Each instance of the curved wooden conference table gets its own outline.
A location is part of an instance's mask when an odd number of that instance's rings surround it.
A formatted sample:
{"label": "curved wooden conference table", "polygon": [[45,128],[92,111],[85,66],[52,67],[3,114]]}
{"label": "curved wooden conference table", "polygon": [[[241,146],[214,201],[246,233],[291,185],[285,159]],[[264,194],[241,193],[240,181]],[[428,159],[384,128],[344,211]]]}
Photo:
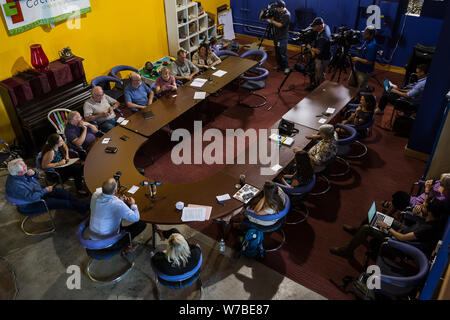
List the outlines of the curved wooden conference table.
{"label": "curved wooden conference table", "polygon": [[[181,212],[175,209],[176,202],[181,201],[186,205],[191,204],[205,205],[213,207],[210,219],[215,219],[225,216],[243,206],[243,203],[233,198],[222,205],[217,203],[216,196],[229,193],[231,197],[237,190],[235,186],[239,181],[240,174],[246,174],[246,182],[261,189],[265,181],[274,179],[281,171],[274,172],[270,175],[260,175],[260,168],[270,166],[258,164],[229,164],[213,174],[198,181],[193,181],[189,183],[171,184],[164,183],[158,187],[158,196],[164,197],[152,200],[147,196],[149,192],[147,186],[141,186],[141,182],[151,180],[138,172],[134,164],[134,156],[140,148],[147,141],[149,136],[200,102],[191,99],[196,90],[187,86],[179,87],[176,98],[172,95],[163,97],[146,109],[138,112],[129,117],[130,122],[125,126],[117,126],[107,133],[93,145],[88,154],[84,167],[84,174],[86,185],[92,193],[119,170],[122,174],[120,181],[121,185],[125,186],[127,191],[133,186],[139,187],[138,191],[132,195],[125,192],[126,196],[131,196],[136,200],[142,221],[153,224],[182,224]],[[304,137],[308,135],[317,133],[316,126],[309,127],[301,124],[305,117],[317,120],[317,113],[325,111],[327,107],[331,107],[329,97],[321,97],[324,89],[334,93],[337,98],[332,101],[336,111],[325,123],[331,123],[340,110],[349,102],[356,92],[345,87],[332,82],[326,81],[312,93],[314,109],[301,114],[297,121],[295,116],[289,117],[299,131],[292,146],[279,146],[279,165],[284,168],[293,160],[292,148],[297,147],[304,149],[312,142]],[[144,120],[142,115],[147,109],[152,111],[155,115],[154,119]],[[118,147],[117,153],[112,154],[104,152],[106,147]],[[297,110],[305,103],[302,99],[292,110]],[[268,150],[277,143],[267,139]],[[241,74],[251,68],[255,64],[247,63],[248,68],[239,73]],[[110,138],[110,143],[102,144],[103,138]],[[276,129],[280,121],[276,121],[271,128]],[[224,86],[212,83],[209,85],[219,88]],[[130,138],[126,141],[119,138],[125,135]],[[303,110],[310,110],[304,106]]]}

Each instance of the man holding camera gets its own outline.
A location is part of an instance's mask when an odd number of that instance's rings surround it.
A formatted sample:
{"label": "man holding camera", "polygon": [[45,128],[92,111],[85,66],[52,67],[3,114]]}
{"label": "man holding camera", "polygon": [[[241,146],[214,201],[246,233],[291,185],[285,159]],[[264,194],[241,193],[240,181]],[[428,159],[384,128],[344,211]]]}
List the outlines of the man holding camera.
{"label": "man holding camera", "polygon": [[363,36],[365,41],[362,46],[360,52],[359,57],[352,57],[352,61],[354,64],[354,69],[352,71],[348,80],[348,84],[353,87],[361,88],[366,86],[371,73],[374,71],[374,67],[377,51],[377,44],[375,39],[376,31],[375,26],[371,25],[366,27],[364,31]]}
{"label": "man holding camera", "polygon": [[[277,62],[278,66],[276,68],[277,72],[283,70],[286,75],[289,71],[289,65],[287,53],[287,45],[289,37],[288,34],[289,31],[290,13],[286,8],[286,3],[282,0],[277,0],[272,5],[276,10],[273,18],[265,19],[268,23],[273,24],[273,39],[274,43]],[[261,19],[265,10],[262,10],[259,17],[261,21]]]}
{"label": "man holding camera", "polygon": [[331,32],[329,26],[325,24],[322,18],[316,17],[313,21],[310,26],[317,34],[315,43],[313,48],[309,43],[306,47],[311,50],[312,54],[315,58],[315,77],[314,82],[306,90],[312,90],[318,86],[324,80],[326,71],[328,67],[330,61],[331,55]]}

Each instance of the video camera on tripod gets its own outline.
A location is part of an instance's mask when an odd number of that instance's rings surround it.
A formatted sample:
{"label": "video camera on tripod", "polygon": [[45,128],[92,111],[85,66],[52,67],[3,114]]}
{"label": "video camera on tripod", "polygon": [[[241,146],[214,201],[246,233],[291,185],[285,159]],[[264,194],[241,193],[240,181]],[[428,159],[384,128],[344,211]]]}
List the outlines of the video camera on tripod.
{"label": "video camera on tripod", "polygon": [[361,43],[361,32],[357,30],[350,29],[346,27],[339,27],[337,33],[332,34],[332,45],[336,46],[335,52],[330,61],[329,70],[332,74],[331,80],[333,80],[338,70],[339,71],[338,80],[339,83],[342,71],[347,72],[347,68],[350,67],[353,72],[354,68],[349,52],[350,48],[354,45]]}
{"label": "video camera on tripod", "polygon": [[307,28],[303,29],[298,32],[294,33],[296,37],[292,38],[293,43],[294,42],[299,45],[305,45],[310,44],[316,39],[317,33],[313,30],[312,26]]}
{"label": "video camera on tripod", "polygon": [[311,54],[311,52],[306,46],[311,43],[315,41],[317,36],[317,32],[311,27],[306,27],[308,28],[303,29],[298,32],[294,33],[296,35],[291,40],[296,44],[302,47],[298,57],[294,65],[294,68],[290,70],[280,85],[278,89],[278,93],[280,93],[283,86],[289,77],[293,70],[301,73],[306,76],[309,76],[310,80],[314,79],[314,58]]}
{"label": "video camera on tripod", "polygon": [[268,4],[267,7],[262,10],[263,11],[261,16],[260,19],[263,20],[270,19],[274,17],[277,11],[277,9],[279,6],[277,2],[272,2]]}
{"label": "video camera on tripod", "polygon": [[353,45],[355,45],[361,43],[360,38],[361,40],[361,32],[357,30],[346,28],[348,27],[339,27],[337,33],[333,34],[332,35],[332,40],[331,44],[344,47],[349,48]]}

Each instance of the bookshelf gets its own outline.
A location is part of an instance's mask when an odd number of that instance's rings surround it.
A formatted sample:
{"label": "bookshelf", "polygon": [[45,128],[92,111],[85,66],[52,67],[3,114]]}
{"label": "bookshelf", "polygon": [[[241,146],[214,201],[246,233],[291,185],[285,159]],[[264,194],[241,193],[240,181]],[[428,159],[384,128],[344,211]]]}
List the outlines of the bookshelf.
{"label": "bookshelf", "polygon": [[209,18],[207,13],[205,12],[199,15],[199,7],[197,2],[188,0],[165,0],[165,5],[166,23],[169,49],[169,53],[172,57],[176,57],[177,51],[181,48],[185,49],[188,52],[187,57],[190,59],[201,43],[206,40],[207,41],[212,37],[217,37],[217,33],[216,24]]}

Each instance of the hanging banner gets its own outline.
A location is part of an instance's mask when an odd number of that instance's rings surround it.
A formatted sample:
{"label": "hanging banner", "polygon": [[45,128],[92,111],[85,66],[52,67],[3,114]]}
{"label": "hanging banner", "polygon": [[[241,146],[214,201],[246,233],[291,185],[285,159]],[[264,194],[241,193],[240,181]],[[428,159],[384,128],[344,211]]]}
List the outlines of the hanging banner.
{"label": "hanging banner", "polygon": [[80,17],[80,15],[90,12],[91,9],[89,0],[0,0],[0,3],[9,34],[12,35],[20,33],[41,25],[52,24],[69,19],[75,19]]}

